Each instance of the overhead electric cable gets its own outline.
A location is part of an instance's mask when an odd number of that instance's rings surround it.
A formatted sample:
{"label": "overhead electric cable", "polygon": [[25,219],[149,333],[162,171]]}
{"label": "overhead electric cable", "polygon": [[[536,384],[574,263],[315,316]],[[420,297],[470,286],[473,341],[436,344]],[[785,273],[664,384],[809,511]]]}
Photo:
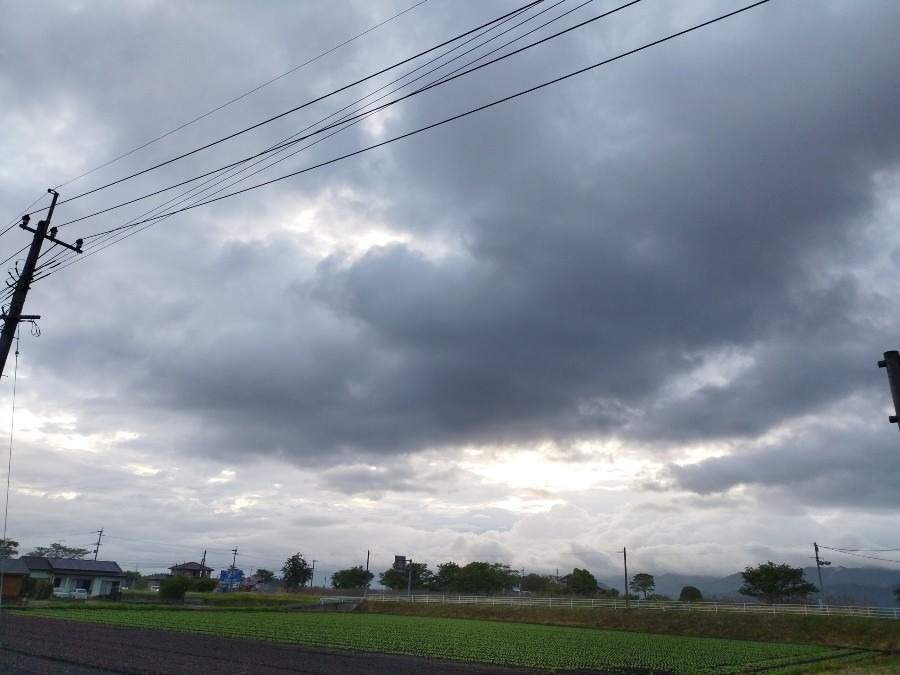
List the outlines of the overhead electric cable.
{"label": "overhead electric cable", "polygon": [[195,123],[279,80],[314,62],[386,24],[428,1],[420,0],[421,1],[370,28],[307,61],[223,104],[143,144],[67,181],[56,186],[56,190],[114,163]]}
{"label": "overhead electric cable", "polygon": [[[566,80],[670,40],[766,3],[771,0],[761,0],[745,7],[655,41],[592,65],[489,103],[401,135],[285,175],[214,199],[202,202],[166,215],[171,215],[219,201],[293,177],[337,162],[418,134],[482,111]],[[147,222],[164,217],[149,218]]]}
{"label": "overhead electric cable", "polygon": [[[77,260],[82,260],[162,220],[183,212],[254,190],[343,160],[438,127],[556,84],[687,34],[768,3],[771,0],[758,0],[758,1],[680,31],[567,74],[448,118],[395,137],[285,175],[217,197],[141,221],[133,223],[128,227],[141,225],[145,226],[97,249],[78,257]],[[52,274],[72,264],[76,261],[72,260],[52,272]]]}
{"label": "overhead electric cable", "polygon": [[[540,26],[510,41],[489,53],[478,58],[450,74],[441,77],[429,84],[414,91],[375,108],[348,115],[330,124],[298,138],[289,137],[280,143],[260,152],[237,161],[173,185],[95,212],[62,223],[57,227],[62,227],[77,222],[123,207],[215,174],[226,171],[261,157],[280,152],[285,149],[312,137],[343,125],[348,126],[353,123],[414,96],[425,92],[438,86],[445,84],[531,48],[539,45],[608,16],[637,3],[642,0],[633,0],[597,16],[564,30],[525,46],[510,53],[459,73],[460,69],[464,68],[509,45],[592,2],[594,0],[587,0],[580,5],[546,22]],[[370,94],[326,117],[322,122],[357,104],[373,94]],[[423,67],[422,66],[376,90],[375,93],[399,81]],[[412,81],[412,83],[436,71],[438,67],[416,78]],[[300,132],[309,130],[315,126],[313,123]],[[450,61],[451,62],[470,52],[465,52]],[[496,36],[487,41],[495,39],[500,36]],[[390,93],[399,91],[400,87]],[[523,25],[524,21],[515,27]],[[554,7],[562,3],[556,3]],[[536,17],[531,17],[527,21]]]}
{"label": "overhead electric cable", "polygon": [[[443,47],[508,17],[522,12],[545,1],[543,0],[534,0],[522,7],[475,28],[465,32],[453,38],[381,70],[286,111],[212,142],[145,169],[67,199],[59,201],[58,205],[65,204],[147,173],[193,155],[277,120],[367,81]],[[41,210],[28,214],[33,215]]]}
{"label": "overhead electric cable", "polygon": [[[220,179],[211,178],[204,183],[189,190],[178,197],[173,198],[155,207],[141,216],[132,219],[132,222],[140,218],[151,214],[155,211],[160,210],[174,202],[176,205],[190,200],[199,198],[198,195],[205,193],[210,196],[209,191],[214,187],[232,178],[238,174],[245,172],[268,159],[267,154],[274,151],[274,154],[278,154],[291,147],[298,141],[290,142],[295,136],[315,127],[315,123],[308,126],[304,129],[288,137],[282,141],[272,146],[263,152],[232,164],[206,173],[165,189],[129,201],[109,208],[102,211],[87,215],[61,224],[60,227],[92,217],[141,200],[168,190],[194,181],[209,176],[213,176],[217,174],[231,172],[232,176],[226,176]],[[402,76],[366,95],[354,102],[323,118],[319,123],[323,123],[329,119],[373,96],[376,93],[406,78],[431,64],[460,49],[471,42],[477,40],[479,37],[471,37],[470,39],[451,49],[446,53],[433,58],[421,66],[416,68]],[[233,180],[230,185],[211,193],[213,195],[227,188],[245,180],[296,154],[302,150],[310,147],[363,120],[366,114],[354,116],[352,121],[344,121],[329,125],[322,130],[335,128],[342,124],[336,131],[323,138],[316,141],[278,160],[269,163],[268,165],[241,178]],[[86,238],[102,238],[96,243],[99,244],[107,240],[104,236],[133,227],[133,223],[127,223],[110,230],[85,237]],[[561,4],[564,0],[560,0],[556,4],[532,17],[520,22],[510,29],[503,31],[500,35],[505,34],[511,30],[537,18],[551,9]],[[483,35],[486,35],[508,21],[512,21],[518,14],[514,16],[508,17],[494,27],[486,29]],[[257,161],[241,169],[237,174],[232,171],[236,168],[255,157],[260,157]],[[457,56],[449,62],[447,62],[423,75],[416,78],[401,87],[406,86],[445,65],[461,57]],[[77,257],[76,253],[70,251],[66,251],[60,254],[63,259],[67,256],[72,257]],[[495,36],[477,46],[466,51],[463,56],[479,46],[483,46],[497,37]],[[542,25],[547,25],[555,20],[554,19]],[[193,196],[190,196],[192,193],[197,193]],[[568,12],[560,16],[565,16]],[[209,183],[214,183],[210,187]]]}
{"label": "overhead electric cable", "polygon": [[[313,133],[316,134],[329,129],[336,128],[338,129],[327,136],[299,149],[280,159],[271,162],[266,166],[240,178],[234,179],[228,186],[222,187],[212,193],[208,192],[214,187],[232,178],[226,176],[208,187],[202,187],[215,179],[211,179],[202,185],[191,189],[180,197],[173,198],[154,208],[144,214],[145,216],[161,209],[165,206],[174,202],[176,205],[197,198],[196,196],[185,196],[202,188],[198,194],[203,193],[207,193],[207,197],[212,196],[255,175],[296,154],[338,133],[361,121],[366,117],[377,112],[378,108],[373,111],[367,111],[357,114],[346,116],[338,122],[322,128]],[[428,66],[428,65],[461,48],[477,38],[472,38],[459,46],[453,48],[447,54],[435,57],[430,61],[385,85],[356,101],[333,113],[322,120],[323,122],[345,110],[350,108],[376,93],[408,77],[412,74]],[[447,65],[478,48],[492,41],[514,29],[540,16],[562,3],[558,2],[549,8],[540,12],[536,15],[518,23],[513,27],[502,32],[497,36],[491,37],[486,41],[475,47],[471,48],[462,54],[414,79],[398,88],[393,91],[397,91],[401,88],[410,84]],[[288,142],[293,137],[289,137],[280,143],[273,146],[268,150],[258,154],[257,157],[261,156],[263,157],[249,166],[242,169],[239,173],[244,172],[268,159],[265,154],[273,149],[277,149],[276,154],[291,146],[295,143],[306,139],[315,134],[310,134],[294,141]],[[509,41],[499,48],[488,53],[493,53],[532,33],[581,8],[594,0],[587,0],[573,9],[545,22],[537,28]],[[99,245],[109,240],[103,236],[105,235],[132,228],[141,223],[139,219],[144,216],[140,216],[135,218],[130,222],[107,231],[93,235],[89,235],[85,238],[104,237],[94,245]],[[606,16],[637,2],[641,0],[634,0],[634,1],[605,13],[600,18]],[[485,57],[484,55],[470,62],[466,65],[470,65]],[[97,214],[90,214],[76,220],[83,220]],[[117,241],[128,237],[136,232],[132,232],[127,235],[120,237]],[[315,126],[314,124],[296,133],[301,133]],[[109,246],[102,246],[91,253],[95,253]],[[205,176],[220,172],[216,170],[203,175]],[[77,221],[70,221],[59,226],[60,227]],[[67,254],[71,257],[75,257],[77,255],[71,252]],[[231,166],[233,166],[243,163],[238,162]],[[505,20],[511,20],[515,17],[511,17]],[[132,203],[140,199],[128,203]],[[111,242],[109,245],[116,242]]]}

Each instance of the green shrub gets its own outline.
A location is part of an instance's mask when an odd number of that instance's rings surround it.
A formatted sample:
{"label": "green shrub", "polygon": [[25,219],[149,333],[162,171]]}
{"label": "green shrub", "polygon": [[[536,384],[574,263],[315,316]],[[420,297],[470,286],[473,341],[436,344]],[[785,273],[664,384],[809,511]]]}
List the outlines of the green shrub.
{"label": "green shrub", "polygon": [[29,576],[24,579],[20,595],[27,598],[35,600],[44,600],[48,599],[52,596],[54,589],[52,581],[48,579],[34,579]]}
{"label": "green shrub", "polygon": [[161,599],[168,600],[183,600],[187,591],[192,587],[192,579],[179,575],[173,576],[163,581],[158,592]]}
{"label": "green shrub", "polygon": [[197,592],[211,592],[219,586],[219,580],[208,578],[198,578],[192,580],[192,584],[190,590]]}

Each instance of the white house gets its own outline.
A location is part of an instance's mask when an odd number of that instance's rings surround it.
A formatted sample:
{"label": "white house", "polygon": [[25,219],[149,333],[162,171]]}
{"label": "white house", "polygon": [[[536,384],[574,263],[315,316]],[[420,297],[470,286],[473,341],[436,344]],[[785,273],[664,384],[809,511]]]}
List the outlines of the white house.
{"label": "white house", "polygon": [[51,579],[55,590],[71,592],[77,589],[86,589],[90,596],[107,596],[117,593],[126,575],[116,562],[58,558],[48,558],[29,556],[23,556],[18,559],[24,563],[33,579]]}

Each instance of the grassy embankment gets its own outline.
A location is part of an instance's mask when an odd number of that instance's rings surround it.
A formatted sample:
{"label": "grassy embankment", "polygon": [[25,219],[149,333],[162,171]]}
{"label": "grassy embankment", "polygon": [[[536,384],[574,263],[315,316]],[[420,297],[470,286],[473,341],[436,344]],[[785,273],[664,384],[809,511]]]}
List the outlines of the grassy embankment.
{"label": "grassy embankment", "polygon": [[792,615],[788,614],[749,614],[725,612],[666,612],[655,610],[627,610],[437,604],[367,602],[357,611],[418,616],[477,619],[667,634],[849,647],[886,651],[900,654],[900,621],[876,618]]}

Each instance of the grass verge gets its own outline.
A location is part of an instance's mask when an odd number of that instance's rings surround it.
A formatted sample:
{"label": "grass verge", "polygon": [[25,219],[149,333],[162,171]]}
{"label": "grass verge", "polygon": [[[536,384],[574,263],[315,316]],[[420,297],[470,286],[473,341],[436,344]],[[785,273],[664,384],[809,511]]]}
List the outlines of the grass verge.
{"label": "grass verge", "polygon": [[779,614],[767,615],[723,612],[719,613],[664,612],[656,610],[627,610],[470,605],[370,602],[363,603],[358,611],[369,613],[444,618],[463,618],[613,630],[649,632],[660,634],[778,642],[867,649],[900,654],[900,622],[890,619],[855,617],[828,617]]}

